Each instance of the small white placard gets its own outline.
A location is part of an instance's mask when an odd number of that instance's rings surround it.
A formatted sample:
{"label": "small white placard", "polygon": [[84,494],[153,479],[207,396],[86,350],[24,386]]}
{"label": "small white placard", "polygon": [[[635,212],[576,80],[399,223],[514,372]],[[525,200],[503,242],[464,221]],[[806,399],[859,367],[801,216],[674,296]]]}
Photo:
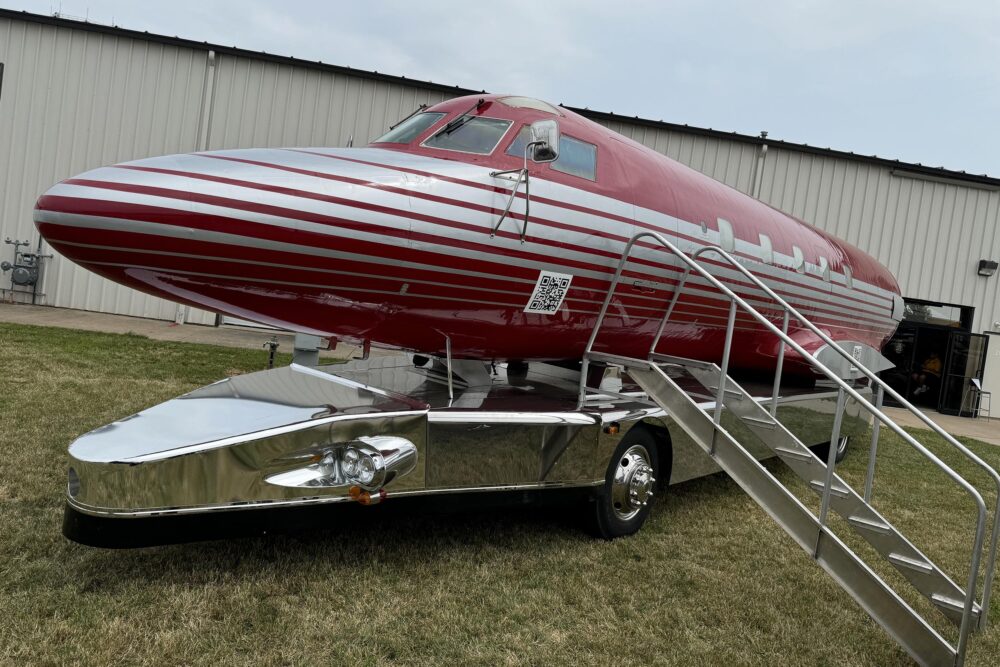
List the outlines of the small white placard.
{"label": "small white placard", "polygon": [[546,271],[540,271],[538,279],[524,312],[528,313],[553,314],[557,312],[569,290],[573,275]]}

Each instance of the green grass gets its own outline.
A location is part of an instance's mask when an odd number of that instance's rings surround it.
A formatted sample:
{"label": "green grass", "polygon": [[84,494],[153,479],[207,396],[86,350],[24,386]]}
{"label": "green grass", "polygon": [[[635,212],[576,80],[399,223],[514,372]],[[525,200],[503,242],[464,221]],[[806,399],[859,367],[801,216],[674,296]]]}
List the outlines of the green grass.
{"label": "green grass", "polygon": [[[138,336],[83,333],[37,327],[0,325],[3,377],[0,416],[0,664],[326,665],[331,664],[657,664],[906,665],[909,659],[733,482],[720,475],[673,487],[661,498],[644,530],[636,537],[609,542],[592,540],[576,527],[569,512],[493,511],[452,514],[371,510],[371,520],[335,520],[313,532],[127,551],[98,550],[71,543],[60,535],[67,444],[80,433],[224,376],[263,368],[265,352],[153,341]],[[930,473],[896,437],[885,436],[881,450],[876,499],[882,509],[957,578],[963,579],[962,558],[967,558],[969,502]],[[1000,665],[1000,630],[973,636],[968,665]],[[859,485],[865,470],[861,446],[842,465],[844,475]],[[990,463],[1000,466],[1000,448],[969,442]],[[778,464],[769,464],[786,482],[792,479]],[[934,624],[947,629],[941,617],[927,611]],[[1000,623],[1000,604],[991,611]]]}

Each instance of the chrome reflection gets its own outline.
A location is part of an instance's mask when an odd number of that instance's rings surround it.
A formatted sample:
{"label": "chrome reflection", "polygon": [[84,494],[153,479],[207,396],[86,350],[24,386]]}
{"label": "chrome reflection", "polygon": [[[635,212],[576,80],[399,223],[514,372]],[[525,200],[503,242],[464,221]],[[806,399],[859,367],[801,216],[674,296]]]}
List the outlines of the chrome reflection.
{"label": "chrome reflection", "polygon": [[306,466],[265,477],[265,481],[276,486],[290,487],[323,488],[357,486],[368,491],[381,489],[397,478],[413,471],[416,467],[418,454],[416,445],[405,438],[394,436],[361,437],[348,443],[297,454],[290,457],[311,461]]}

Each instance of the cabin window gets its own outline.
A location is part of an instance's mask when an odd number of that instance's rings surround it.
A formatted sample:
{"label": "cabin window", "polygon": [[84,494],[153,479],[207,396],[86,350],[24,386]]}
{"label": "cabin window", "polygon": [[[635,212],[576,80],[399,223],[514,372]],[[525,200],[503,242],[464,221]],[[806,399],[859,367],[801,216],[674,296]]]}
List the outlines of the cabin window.
{"label": "cabin window", "polygon": [[773,247],[770,238],[764,234],[759,234],[761,253],[761,258],[764,263],[771,264],[773,263]]}
{"label": "cabin window", "polygon": [[831,274],[829,265],[828,260],[824,257],[819,257],[819,267],[820,273],[824,281],[830,282],[831,278]]}
{"label": "cabin window", "polygon": [[735,239],[732,224],[728,221],[721,218],[717,218],[717,222],[719,231],[719,243],[722,249],[728,252],[733,252],[735,249]]}
{"label": "cabin window", "polygon": [[422,144],[426,147],[486,155],[492,152],[512,124],[510,120],[468,116],[456,119],[448,124],[437,133]]}
{"label": "cabin window", "polygon": [[397,125],[373,143],[393,143],[406,144],[412,141],[444,116],[444,113],[432,112],[427,113],[420,113],[405,120]]}
{"label": "cabin window", "polygon": [[843,268],[845,281],[845,285],[847,289],[853,289],[853,276],[852,271],[850,267],[845,265]]}
{"label": "cabin window", "polygon": [[596,157],[597,147],[592,144],[564,135],[560,139],[560,153],[558,159],[552,162],[552,169],[568,174],[591,180],[596,180]]}
{"label": "cabin window", "polygon": [[800,273],[805,271],[805,261],[803,251],[797,246],[793,246],[793,268]]}

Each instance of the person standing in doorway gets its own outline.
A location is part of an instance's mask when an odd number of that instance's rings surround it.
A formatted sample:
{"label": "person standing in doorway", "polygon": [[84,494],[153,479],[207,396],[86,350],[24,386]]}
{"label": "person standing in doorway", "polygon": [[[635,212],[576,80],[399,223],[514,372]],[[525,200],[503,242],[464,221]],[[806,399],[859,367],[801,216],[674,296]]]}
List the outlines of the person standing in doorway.
{"label": "person standing in doorway", "polygon": [[936,352],[931,352],[927,359],[924,361],[919,372],[913,372],[911,378],[916,387],[913,391],[913,395],[916,396],[931,390],[931,384],[937,384],[940,380],[943,363]]}

